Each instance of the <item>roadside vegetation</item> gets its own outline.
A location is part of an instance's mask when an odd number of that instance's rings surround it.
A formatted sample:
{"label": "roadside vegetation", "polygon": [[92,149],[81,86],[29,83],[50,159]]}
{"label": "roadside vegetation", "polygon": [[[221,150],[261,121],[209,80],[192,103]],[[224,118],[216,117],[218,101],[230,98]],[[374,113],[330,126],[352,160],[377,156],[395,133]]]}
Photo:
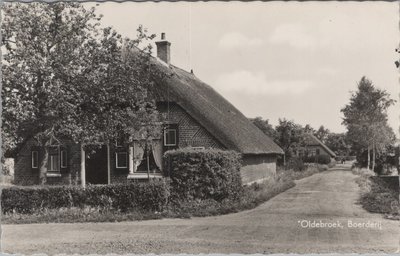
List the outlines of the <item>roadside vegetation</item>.
{"label": "roadside vegetation", "polygon": [[6,224],[67,222],[109,222],[166,218],[184,218],[219,215],[237,212],[254,208],[281,193],[295,186],[295,181],[329,169],[328,165],[312,164],[305,164],[300,161],[290,162],[290,168],[278,168],[275,178],[248,185],[242,185],[240,177],[240,155],[232,151],[206,150],[202,151],[190,150],[175,150],[165,155],[165,165],[171,167],[171,175],[165,181],[152,181],[143,183],[121,184],[97,186],[89,186],[84,189],[77,186],[48,186],[20,187],[16,186],[3,189],[1,203],[3,215],[2,223]]}
{"label": "roadside vegetation", "polygon": [[383,214],[387,218],[393,219],[400,220],[399,203],[399,193],[394,189],[390,189],[386,183],[377,176],[376,176],[374,172],[365,168],[353,168],[352,170],[353,174],[360,176],[355,180],[361,189],[359,201],[363,208],[370,212]]}

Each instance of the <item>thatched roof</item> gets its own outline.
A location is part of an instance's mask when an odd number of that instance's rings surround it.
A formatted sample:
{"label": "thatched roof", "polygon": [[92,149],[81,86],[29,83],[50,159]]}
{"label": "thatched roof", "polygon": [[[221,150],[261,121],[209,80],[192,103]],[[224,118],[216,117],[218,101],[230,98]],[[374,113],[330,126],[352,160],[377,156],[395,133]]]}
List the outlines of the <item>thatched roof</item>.
{"label": "thatched roof", "polygon": [[308,133],[305,136],[304,141],[305,145],[310,146],[320,146],[332,157],[336,157],[336,154],[330,149],[321,141],[316,137],[312,134]]}
{"label": "thatched roof", "polygon": [[210,86],[200,80],[192,73],[183,70],[172,65],[168,65],[155,58],[155,65],[161,72],[167,76],[160,81],[156,81],[156,88],[158,101],[167,101],[177,103],[216,138],[228,149],[237,151],[244,154],[283,154],[283,150],[253,124],[237,109]]}

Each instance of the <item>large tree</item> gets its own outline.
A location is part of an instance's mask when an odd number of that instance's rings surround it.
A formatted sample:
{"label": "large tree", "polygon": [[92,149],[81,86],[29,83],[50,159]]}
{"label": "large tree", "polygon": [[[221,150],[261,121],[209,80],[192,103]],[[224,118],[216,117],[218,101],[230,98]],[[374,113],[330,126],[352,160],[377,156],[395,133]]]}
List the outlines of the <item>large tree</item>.
{"label": "large tree", "polygon": [[348,132],[347,133],[349,141],[350,141],[360,149],[358,154],[361,154],[363,150],[367,150],[367,168],[370,168],[371,164],[371,149],[373,153],[372,166],[375,167],[375,158],[378,147],[391,143],[391,136],[389,131],[387,128],[387,110],[394,102],[386,91],[376,88],[369,79],[363,76],[358,85],[358,90],[352,94],[349,105],[348,104],[341,110],[344,116],[343,123],[347,128]]}
{"label": "large tree", "polygon": [[138,30],[138,38],[134,40],[124,39],[110,28],[101,29],[99,25],[101,17],[96,15],[94,8],[88,10],[78,3],[60,3],[50,4],[36,3],[28,4],[10,3],[3,6],[4,19],[1,27],[5,49],[2,69],[4,122],[2,128],[8,134],[12,128],[18,138],[34,138],[45,152],[40,164],[40,180],[42,184],[46,182],[47,164],[50,145],[64,139],[72,140],[76,143],[95,144],[105,143],[120,136],[127,136],[132,139],[140,129],[142,138],[148,137],[150,124],[154,124],[157,116],[154,105],[146,91],[151,85],[152,69],[149,61],[151,48],[146,47],[142,51],[137,49],[138,44],[144,40],[152,39],[141,26]]}
{"label": "large tree", "polygon": [[276,141],[278,135],[277,133],[271,124],[270,124],[268,119],[265,120],[261,117],[258,117],[254,118],[250,118],[250,121],[256,126],[265,134],[275,141]]}
{"label": "large tree", "polygon": [[322,124],[317,131],[315,131],[314,135],[320,140],[324,143],[325,143],[330,133],[329,129],[325,128]]}
{"label": "large tree", "polygon": [[300,146],[304,146],[304,128],[300,125],[291,120],[289,120],[285,119],[279,119],[279,124],[276,126],[277,138],[276,140],[278,144],[285,152],[285,156],[290,158],[294,155],[294,151]]}
{"label": "large tree", "polygon": [[346,134],[342,133],[329,133],[325,141],[326,146],[328,146],[331,150],[335,152],[336,155],[341,156],[349,156],[350,154],[351,145],[348,143]]}

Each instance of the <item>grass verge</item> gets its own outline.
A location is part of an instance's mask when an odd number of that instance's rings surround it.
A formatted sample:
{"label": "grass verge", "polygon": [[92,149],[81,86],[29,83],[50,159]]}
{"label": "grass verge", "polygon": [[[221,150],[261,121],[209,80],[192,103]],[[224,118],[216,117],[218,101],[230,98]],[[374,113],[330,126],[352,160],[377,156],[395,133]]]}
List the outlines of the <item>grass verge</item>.
{"label": "grass verge", "polygon": [[384,214],[385,218],[400,220],[399,207],[399,195],[393,190],[388,188],[386,184],[382,180],[376,179],[372,179],[371,177],[376,175],[371,171],[364,168],[355,168],[351,171],[358,176],[356,182],[359,186],[361,190],[359,201],[363,208],[368,211],[374,213],[379,213]]}

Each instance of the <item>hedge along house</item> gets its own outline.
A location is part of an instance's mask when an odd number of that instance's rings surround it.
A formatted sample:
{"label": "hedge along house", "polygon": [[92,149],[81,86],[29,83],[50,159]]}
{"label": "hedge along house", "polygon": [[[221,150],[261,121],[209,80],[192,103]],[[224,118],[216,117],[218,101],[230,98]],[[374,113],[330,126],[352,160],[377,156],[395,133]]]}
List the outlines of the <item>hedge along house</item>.
{"label": "hedge along house", "polygon": [[321,141],[316,137],[312,134],[306,133],[304,139],[304,146],[300,147],[296,149],[296,155],[300,157],[307,156],[312,156],[325,155],[329,156],[332,161],[336,156],[336,154],[330,149]]}
{"label": "hedge along house", "polygon": [[[243,166],[241,170],[242,179],[245,184],[275,176],[277,156],[283,154],[283,150],[255,126],[237,109],[211,87],[200,80],[191,72],[184,71],[170,63],[170,51],[171,43],[165,40],[165,33],[157,43],[157,57],[151,59],[154,68],[166,75],[164,79],[155,81],[155,86],[151,92],[156,101],[158,111],[163,118],[163,131],[160,137],[152,141],[150,148],[146,148],[138,141],[129,146],[122,141],[105,145],[93,154],[84,153],[82,145],[64,143],[60,145],[55,145],[51,155],[48,167],[48,184],[110,184],[152,178],[160,178],[167,174],[169,170],[163,170],[162,156],[165,151],[173,149],[190,147],[197,150],[212,148],[227,150],[235,150],[243,155]],[[15,182],[21,184],[38,184],[39,164],[42,153],[40,149],[36,147],[33,140],[28,140],[19,152],[15,164]]]}

